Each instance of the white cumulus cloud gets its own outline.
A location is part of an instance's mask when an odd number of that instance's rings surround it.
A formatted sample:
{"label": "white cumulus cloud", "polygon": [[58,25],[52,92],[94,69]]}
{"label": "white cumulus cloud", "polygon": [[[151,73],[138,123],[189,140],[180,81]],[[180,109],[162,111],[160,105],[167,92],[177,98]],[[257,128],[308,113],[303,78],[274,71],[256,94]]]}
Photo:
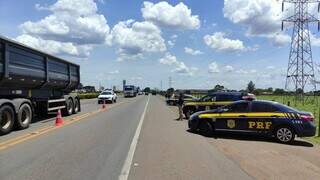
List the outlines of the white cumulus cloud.
{"label": "white cumulus cloud", "polygon": [[[75,56],[88,56],[93,45],[100,44],[104,44],[109,32],[109,28],[107,21],[103,15],[97,13],[98,9],[96,3],[92,0],[59,0],[55,3],[47,7],[43,7],[37,3],[35,7],[38,10],[46,10],[50,12],[50,14],[42,19],[34,22],[28,21],[20,25],[23,34],[15,39],[21,42],[28,42],[28,45],[38,49],[41,49],[50,53],[59,54],[65,54]],[[52,50],[48,48],[49,44],[55,46]],[[64,49],[67,45],[68,50]],[[74,51],[69,51],[71,48]],[[45,45],[47,41],[47,45]]]}
{"label": "white cumulus cloud", "polygon": [[107,41],[109,45],[113,45],[118,47],[118,52],[120,56],[120,60],[127,59],[137,58],[142,56],[144,52],[162,52],[166,50],[166,45],[164,40],[161,35],[161,30],[156,26],[153,23],[145,21],[141,22],[136,22],[132,20],[128,20],[126,21],[122,21],[115,25],[111,31],[108,41]]}
{"label": "white cumulus cloud", "polygon": [[215,62],[213,62],[209,64],[209,68],[208,72],[212,74],[213,73],[219,73],[220,72],[218,64]]}
{"label": "white cumulus cloud", "polygon": [[281,20],[291,15],[293,8],[286,2],[285,11],[281,13],[281,1],[275,0],[224,0],[224,7],[223,9],[224,17],[228,18],[233,23],[241,25],[246,28],[247,32],[245,33],[249,36],[258,36],[267,38],[271,41],[273,45],[278,46],[283,46],[289,43],[290,41],[288,36],[282,33],[278,33],[281,31]]}
{"label": "white cumulus cloud", "polygon": [[233,66],[229,65],[226,65],[224,68],[226,72],[233,72],[234,70]]}
{"label": "white cumulus cloud", "polygon": [[24,34],[17,37],[16,40],[22,43],[30,46],[37,49],[41,49],[43,51],[51,54],[62,55],[68,55],[77,57],[84,58],[88,57],[92,48],[92,46],[88,45],[76,45],[70,42],[60,42],[52,40],[45,40],[41,38],[32,36],[27,34]]}
{"label": "white cumulus cloud", "polygon": [[115,71],[110,71],[109,74],[119,74],[120,73],[119,70],[113,70]]}
{"label": "white cumulus cloud", "polygon": [[184,48],[185,52],[185,53],[193,55],[199,55],[203,54],[203,52],[199,50],[195,50],[191,48],[187,47]]}
{"label": "white cumulus cloud", "polygon": [[179,74],[193,76],[194,74],[198,69],[199,68],[193,67],[189,67],[184,64],[186,63],[177,60],[176,56],[169,54],[171,53],[166,53],[164,57],[162,57],[159,61],[161,64],[173,66],[176,67],[171,71],[174,72],[175,72]]}
{"label": "white cumulus cloud", "polygon": [[223,7],[224,16],[233,22],[233,23],[245,25],[247,28],[247,33],[254,35],[269,34],[277,32],[280,30],[280,25],[282,16],[281,7],[281,3],[277,2],[277,0],[267,0],[269,1],[263,0],[224,0],[224,9]]}
{"label": "white cumulus cloud", "polygon": [[151,2],[145,1],[143,4],[144,7],[141,10],[143,17],[145,20],[153,22],[158,25],[168,27],[179,29],[199,29],[200,27],[200,21],[198,15],[192,15],[192,11],[182,2],[181,2],[175,6],[170,5],[168,2],[164,1],[155,4]]}
{"label": "white cumulus cloud", "polygon": [[206,45],[217,51],[227,51],[232,52],[241,51],[245,51],[249,49],[247,48],[246,48],[241,40],[235,39],[230,39],[225,37],[225,33],[221,32],[215,32],[214,34],[210,35],[205,35],[204,38],[203,38]]}

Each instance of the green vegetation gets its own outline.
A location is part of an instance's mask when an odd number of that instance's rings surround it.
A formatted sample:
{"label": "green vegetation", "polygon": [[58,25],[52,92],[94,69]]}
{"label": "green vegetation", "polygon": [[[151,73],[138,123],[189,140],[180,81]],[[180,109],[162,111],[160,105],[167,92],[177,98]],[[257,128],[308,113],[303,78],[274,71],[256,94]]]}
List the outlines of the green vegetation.
{"label": "green vegetation", "polygon": [[[320,109],[320,105],[319,107],[320,100],[320,96],[316,96],[315,98],[312,96],[307,97],[304,103],[301,101],[295,101],[295,97],[293,96],[286,96],[268,95],[260,95],[262,96],[257,96],[257,99],[261,99],[274,101],[288,105],[302,111],[312,112],[315,117],[315,122],[317,126],[317,133],[318,131],[319,126],[319,121],[320,115],[319,117]],[[310,138],[305,138],[307,139],[317,143],[320,143],[320,137],[314,137]]]}
{"label": "green vegetation", "polygon": [[82,93],[80,94],[79,95],[80,99],[88,99],[97,98],[99,94],[100,93]]}

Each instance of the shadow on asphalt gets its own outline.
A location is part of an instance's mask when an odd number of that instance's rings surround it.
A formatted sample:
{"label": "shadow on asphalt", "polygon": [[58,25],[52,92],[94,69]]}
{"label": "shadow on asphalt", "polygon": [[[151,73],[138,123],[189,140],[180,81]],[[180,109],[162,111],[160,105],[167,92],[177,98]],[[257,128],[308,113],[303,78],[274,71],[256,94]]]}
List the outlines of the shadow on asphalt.
{"label": "shadow on asphalt", "polygon": [[[213,134],[215,135],[210,136],[210,137],[202,135],[198,133],[190,131],[191,130],[185,130],[188,132],[194,134],[200,135],[208,138],[221,139],[229,139],[247,141],[267,142],[272,143],[277,143],[282,144],[269,137],[260,135],[244,134],[235,133],[227,132],[217,132]],[[288,144],[286,145],[296,146],[311,147],[315,146],[311,143],[303,140],[297,139],[292,144]]]}

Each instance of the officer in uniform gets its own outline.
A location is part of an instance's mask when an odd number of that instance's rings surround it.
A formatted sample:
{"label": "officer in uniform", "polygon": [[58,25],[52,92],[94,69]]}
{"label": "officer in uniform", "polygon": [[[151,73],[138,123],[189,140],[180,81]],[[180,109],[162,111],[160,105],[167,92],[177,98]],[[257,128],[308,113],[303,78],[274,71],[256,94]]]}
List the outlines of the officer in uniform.
{"label": "officer in uniform", "polygon": [[182,97],[184,97],[183,93],[180,93],[179,96],[177,103],[179,110],[179,118],[175,119],[178,120],[182,121],[183,119],[183,112],[182,107],[184,102],[184,98]]}

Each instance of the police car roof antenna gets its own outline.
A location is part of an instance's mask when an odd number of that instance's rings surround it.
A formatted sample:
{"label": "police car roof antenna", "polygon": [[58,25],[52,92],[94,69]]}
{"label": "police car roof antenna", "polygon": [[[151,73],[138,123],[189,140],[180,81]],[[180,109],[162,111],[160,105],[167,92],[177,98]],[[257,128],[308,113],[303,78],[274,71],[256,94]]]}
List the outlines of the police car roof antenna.
{"label": "police car roof antenna", "polygon": [[298,99],[305,101],[304,94],[305,90],[316,91],[316,87],[315,78],[310,39],[309,23],[318,23],[318,30],[319,32],[320,24],[319,20],[313,15],[308,12],[308,5],[311,3],[318,3],[318,13],[320,8],[319,0],[282,0],[282,11],[284,11],[284,7],[285,3],[289,3],[293,4],[293,15],[290,16],[282,20],[281,28],[284,29],[284,23],[293,23],[293,29],[291,43],[291,47],[289,57],[286,80],[285,88],[288,92],[288,90],[294,90],[295,97],[295,101]]}

